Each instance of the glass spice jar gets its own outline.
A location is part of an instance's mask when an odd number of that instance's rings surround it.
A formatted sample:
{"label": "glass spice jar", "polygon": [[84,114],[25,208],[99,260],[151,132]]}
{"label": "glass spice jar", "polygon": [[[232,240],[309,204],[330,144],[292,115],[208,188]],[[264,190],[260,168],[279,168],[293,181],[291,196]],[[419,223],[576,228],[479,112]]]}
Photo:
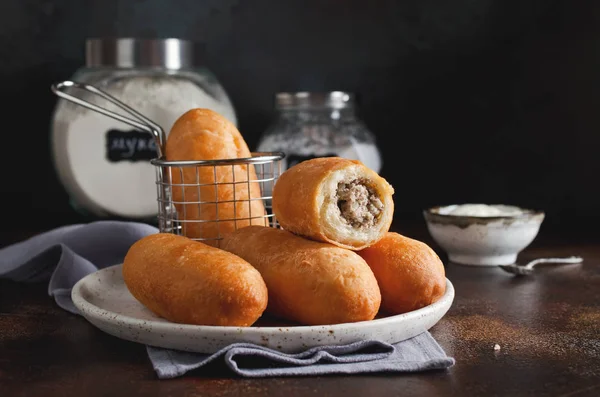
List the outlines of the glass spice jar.
{"label": "glass spice jar", "polygon": [[352,93],[336,91],[322,93],[318,92],[285,92],[277,93],[275,97],[276,118],[260,138],[257,151],[280,151],[285,153],[286,157],[282,165],[284,169],[305,160],[317,157],[337,156],[350,159],[359,160],[376,172],[380,171],[382,164],[381,154],[377,146],[375,136],[356,115],[355,97]]}
{"label": "glass spice jar", "polygon": [[[68,194],[73,207],[81,213],[96,218],[111,217],[141,219],[154,219],[157,212],[156,198],[155,169],[149,161],[157,156],[154,138],[149,133],[135,130],[130,126],[60,98],[56,105],[51,124],[51,145],[54,165],[60,180]],[[190,109],[199,107],[212,109],[237,124],[236,114],[228,96],[215,76],[205,67],[195,61],[194,44],[190,41],[172,38],[164,39],[107,38],[86,40],[86,64],[73,73],[71,80],[92,85],[104,91],[160,125],[167,135],[176,119]],[[74,94],[85,100],[118,113],[123,113],[119,108],[95,95],[80,91]]]}

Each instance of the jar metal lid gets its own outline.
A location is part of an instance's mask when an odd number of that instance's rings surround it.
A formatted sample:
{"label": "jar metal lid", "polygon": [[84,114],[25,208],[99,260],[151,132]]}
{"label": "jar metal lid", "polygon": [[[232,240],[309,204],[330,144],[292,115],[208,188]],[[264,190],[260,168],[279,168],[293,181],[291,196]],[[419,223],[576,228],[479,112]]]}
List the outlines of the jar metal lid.
{"label": "jar metal lid", "polygon": [[146,67],[160,67],[170,69],[176,69],[189,68],[193,66],[193,45],[191,41],[174,38],[156,39],[122,38],[91,38],[86,41],[86,67],[116,67],[123,68]]}
{"label": "jar metal lid", "polygon": [[320,92],[304,92],[280,92],[275,95],[275,105],[277,109],[297,109],[320,108],[326,108],[339,109],[351,107],[354,105],[354,94],[342,91]]}

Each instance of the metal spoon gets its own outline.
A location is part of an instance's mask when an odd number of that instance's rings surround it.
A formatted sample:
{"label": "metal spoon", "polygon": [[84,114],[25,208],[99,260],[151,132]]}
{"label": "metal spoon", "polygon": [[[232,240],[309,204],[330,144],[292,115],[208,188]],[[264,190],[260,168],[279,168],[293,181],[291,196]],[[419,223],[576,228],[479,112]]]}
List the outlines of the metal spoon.
{"label": "metal spoon", "polygon": [[508,272],[518,275],[531,275],[533,272],[533,267],[540,263],[551,263],[574,264],[581,263],[584,258],[572,256],[574,257],[560,258],[544,258],[536,259],[523,266],[515,264],[505,265],[499,265],[499,267]]}

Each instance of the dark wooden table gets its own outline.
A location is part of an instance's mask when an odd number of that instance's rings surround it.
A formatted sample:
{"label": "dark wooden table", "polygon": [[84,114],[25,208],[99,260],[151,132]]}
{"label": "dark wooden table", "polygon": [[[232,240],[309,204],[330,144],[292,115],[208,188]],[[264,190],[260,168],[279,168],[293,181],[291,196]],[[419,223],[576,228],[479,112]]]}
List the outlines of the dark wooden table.
{"label": "dark wooden table", "polygon": [[[0,280],[0,396],[12,397],[29,396],[253,396],[400,396],[600,396],[600,245],[593,239],[570,241],[565,236],[554,239],[541,237],[521,255],[521,260],[550,256],[583,255],[584,264],[561,267],[545,267],[533,278],[515,278],[497,268],[471,268],[447,263],[447,275],[456,287],[456,297],[450,312],[430,331],[448,354],[456,358],[457,364],[449,370],[415,374],[389,375],[325,376],[321,377],[252,379],[235,378],[219,367],[173,380],[157,380],[148,360],[143,346],[112,337],[95,328],[82,318],[59,309],[47,294],[45,284],[23,285]],[[400,232],[431,243],[423,229]],[[495,343],[502,348],[494,351]]]}

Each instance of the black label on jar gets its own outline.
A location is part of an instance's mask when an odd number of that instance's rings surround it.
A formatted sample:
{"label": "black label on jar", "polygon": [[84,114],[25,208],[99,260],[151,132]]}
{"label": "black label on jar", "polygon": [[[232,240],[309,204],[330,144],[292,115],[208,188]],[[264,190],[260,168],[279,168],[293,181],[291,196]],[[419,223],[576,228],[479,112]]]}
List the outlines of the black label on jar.
{"label": "black label on jar", "polygon": [[330,157],[339,157],[337,154],[333,153],[327,153],[329,154],[319,155],[303,155],[291,154],[286,156],[287,160],[287,168],[289,168],[301,162],[311,159],[315,158]]}
{"label": "black label on jar", "polygon": [[133,162],[138,161],[147,161],[157,157],[156,143],[154,137],[148,132],[136,130],[124,131],[113,129],[106,132],[106,157],[110,162],[129,161]]}

